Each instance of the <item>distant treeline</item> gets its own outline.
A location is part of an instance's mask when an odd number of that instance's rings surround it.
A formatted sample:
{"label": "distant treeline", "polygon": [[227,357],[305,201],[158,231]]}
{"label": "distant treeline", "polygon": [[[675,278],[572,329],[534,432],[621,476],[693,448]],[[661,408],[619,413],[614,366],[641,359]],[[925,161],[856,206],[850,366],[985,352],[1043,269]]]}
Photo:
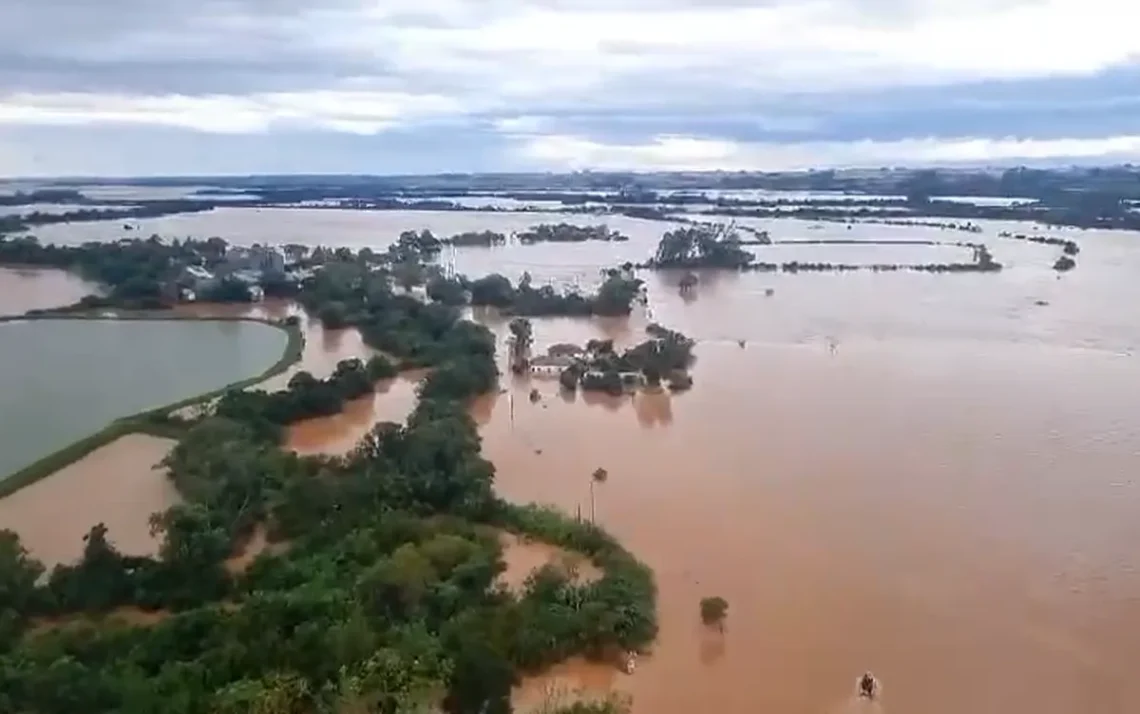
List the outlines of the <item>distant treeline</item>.
{"label": "distant treeline", "polygon": [[350,197],[456,197],[474,194],[529,195],[546,200],[560,192],[571,194],[621,194],[627,198],[648,191],[752,190],[844,193],[880,196],[918,196],[1009,197],[1061,205],[1077,196],[1101,196],[1140,200],[1140,167],[1124,165],[1107,167],[1048,169],[1014,167],[997,173],[991,170],[883,169],[876,171],[822,170],[785,172],[710,171],[698,172],[649,172],[505,173],[374,176],[368,175],[317,175],[196,177],[55,181],[52,188],[98,185],[169,187],[196,187],[206,185],[232,191],[289,196],[289,200]]}
{"label": "distant treeline", "polygon": [[69,189],[44,189],[27,192],[18,191],[13,194],[0,195],[0,206],[16,206],[53,203],[80,204],[90,202],[83,194],[78,191]]}
{"label": "distant treeline", "polygon": [[[202,212],[211,210],[218,205],[213,202],[182,200],[152,201],[135,206],[106,208],[85,208],[63,213],[49,213],[34,211],[25,214],[0,217],[0,234],[23,232],[36,226],[66,223],[144,219],[182,213]],[[125,226],[125,230],[131,230],[130,226]]]}

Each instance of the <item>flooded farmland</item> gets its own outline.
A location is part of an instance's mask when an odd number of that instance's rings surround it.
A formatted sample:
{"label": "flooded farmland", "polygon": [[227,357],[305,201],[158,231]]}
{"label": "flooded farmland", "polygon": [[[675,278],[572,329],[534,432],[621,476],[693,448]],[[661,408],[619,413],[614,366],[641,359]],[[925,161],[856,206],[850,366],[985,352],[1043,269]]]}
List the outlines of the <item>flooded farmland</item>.
{"label": "flooded farmland", "polygon": [[[1129,309],[1140,297],[1140,235],[982,222],[982,234],[919,227],[755,222],[777,239],[984,241],[1007,269],[998,274],[933,275],[920,273],[780,274],[702,273],[696,290],[682,297],[673,273],[646,274],[650,306],[625,320],[535,320],[536,347],[603,336],[635,343],[654,320],[698,340],[693,391],[620,398],[560,395],[554,381],[502,378],[507,391],[476,404],[486,455],[497,465],[497,490],[510,500],[552,503],[570,512],[591,513],[656,570],[660,592],[661,638],[632,675],[574,662],[523,685],[526,702],[556,683],[630,693],[636,714],[722,713],[830,714],[845,711],[856,675],[869,668],[884,682],[883,711],[945,714],[1131,712],[1140,706],[1140,687],[1129,668],[1140,652],[1140,518],[1140,492],[1133,476],[1140,451],[1140,370],[1132,353],[1140,344],[1140,326]],[[287,219],[252,218],[208,229],[236,242],[295,239],[307,230],[308,243],[383,247],[401,230],[429,227],[442,236],[462,230],[509,230],[504,214],[440,214],[453,224],[431,224],[433,214],[373,212],[333,219],[339,212],[315,210],[311,220],[294,210]],[[462,273],[531,273],[537,281],[590,281],[618,259],[645,260],[667,223],[604,221],[631,236],[629,243],[457,248],[449,258]],[[336,417],[296,425],[288,445],[304,453],[342,453],[376,420],[398,419],[412,405],[414,380],[404,378]],[[317,366],[367,350],[351,330],[324,335],[310,327],[305,362]],[[1081,245],[1077,269],[1062,276],[1051,269],[1057,248],[998,237],[1009,230],[1069,237]],[[700,623],[698,601],[715,594],[730,603],[724,633],[711,635]],[[875,260],[924,260],[921,246],[875,246]],[[611,475],[591,493],[590,473],[600,466]],[[553,218],[530,213],[517,219],[519,229]],[[476,312],[502,336],[506,324]],[[338,235],[337,220],[359,222]]]}
{"label": "flooded farmland", "polygon": [[123,554],[143,556],[156,554],[160,543],[149,532],[149,516],[179,502],[178,493],[159,464],[174,445],[174,441],[141,434],[128,434],[104,446],[46,478],[36,482],[0,500],[0,528],[13,530],[20,534],[23,545],[48,567],[74,562],[82,556],[85,535],[99,521],[108,528],[108,537]]}
{"label": "flooded farmland", "polygon": [[0,267],[0,316],[21,315],[29,310],[55,308],[74,303],[86,295],[97,292],[98,286],[89,283],[72,274],[60,270],[31,267]]}

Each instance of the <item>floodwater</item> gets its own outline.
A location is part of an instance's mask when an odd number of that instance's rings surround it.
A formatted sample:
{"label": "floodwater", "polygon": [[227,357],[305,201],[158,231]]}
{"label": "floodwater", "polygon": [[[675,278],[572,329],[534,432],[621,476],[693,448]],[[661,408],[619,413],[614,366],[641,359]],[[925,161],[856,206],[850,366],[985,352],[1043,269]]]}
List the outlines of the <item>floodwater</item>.
{"label": "floodwater", "polygon": [[51,320],[0,323],[0,478],[10,474],[54,450],[99,431],[115,419],[207,392],[263,372],[281,357],[288,339],[283,330],[257,322],[169,320]]}
{"label": "floodwater", "polygon": [[[1140,331],[1125,307],[1139,299],[1140,236],[1089,231],[1053,231],[1082,243],[1077,270],[1060,277],[1050,268],[1059,249],[1000,238],[997,231],[1037,232],[1030,226],[987,224],[984,235],[904,226],[823,226],[786,222],[765,225],[779,239],[984,241],[1008,269],[998,275],[865,274],[783,275],[704,273],[694,294],[682,298],[668,272],[647,276],[651,307],[624,321],[538,320],[535,325],[536,348],[598,336],[636,343],[649,320],[659,321],[699,339],[694,389],[687,394],[642,394],[622,400],[584,394],[568,401],[550,380],[503,378],[508,392],[479,401],[476,412],[501,493],[514,500],[553,503],[572,513],[591,511],[590,473],[602,465],[611,475],[593,494],[597,518],[654,567],[660,584],[661,639],[632,676],[576,661],[521,686],[521,701],[540,702],[553,687],[630,693],[637,714],[882,711],[940,713],[1136,711],[1140,689],[1127,666],[1140,652],[1140,559],[1133,545],[1140,539],[1140,494],[1131,475],[1140,451],[1140,369],[1132,356]],[[538,280],[562,278],[556,254],[577,256],[579,246],[528,246],[503,249]],[[725,632],[710,632],[699,623],[699,600],[715,594],[731,603]],[[352,426],[303,424],[309,436],[327,427],[328,450],[338,454],[365,428],[358,415]],[[852,697],[854,677],[868,668],[884,682],[883,700],[870,705]],[[537,404],[526,398],[533,386],[543,395]],[[303,451],[322,450],[308,438]]]}
{"label": "floodwater", "polygon": [[83,536],[99,521],[107,526],[109,539],[122,553],[141,556],[156,554],[160,542],[149,531],[149,515],[178,503],[178,493],[159,464],[174,445],[174,441],[141,434],[129,434],[107,444],[49,477],[36,482],[0,500],[0,528],[18,532],[26,548],[49,568],[57,564],[73,562],[82,556]]}
{"label": "floodwater", "polygon": [[527,579],[537,570],[548,565],[558,568],[564,573],[574,576],[575,580],[582,583],[594,582],[602,576],[602,572],[583,556],[549,544],[523,538],[511,533],[500,533],[500,540],[503,550],[503,558],[506,569],[500,576],[500,582],[508,588],[517,592],[525,589]]}
{"label": "floodwater", "polygon": [[73,304],[85,296],[99,292],[98,286],[87,282],[71,273],[56,269],[33,267],[0,267],[0,316],[9,315],[21,315],[29,310],[54,308]]}
{"label": "floodwater", "polygon": [[[502,379],[507,392],[480,400],[475,410],[500,493],[513,500],[550,503],[595,517],[655,569],[660,589],[661,637],[632,675],[575,661],[521,687],[532,694],[563,683],[632,694],[635,714],[900,712],[994,714],[1132,713],[1140,707],[1140,684],[1129,668],[1140,654],[1140,491],[1133,475],[1140,452],[1140,368],[1135,361],[1140,329],[1131,309],[1140,299],[1140,235],[986,223],[982,235],[919,227],[758,222],[777,239],[984,241],[1007,269],[999,274],[702,274],[696,290],[681,297],[675,273],[646,275],[650,306],[624,321],[536,320],[536,348],[598,336],[633,343],[654,320],[698,339],[695,386],[689,393],[563,397],[552,380]],[[537,282],[589,278],[620,254],[646,258],[666,223],[625,231],[634,239],[624,244],[539,245],[453,251],[456,268],[478,276],[482,268],[532,272]],[[299,425],[290,436],[298,450],[341,452],[380,414],[384,396],[365,400],[341,417]],[[1060,276],[1050,268],[1060,249],[996,237],[999,230],[1064,236],[1082,244],[1076,270]],[[724,633],[711,632],[699,623],[699,600],[715,594],[730,602]],[[884,683],[883,699],[870,709],[852,698],[854,679],[868,668]],[[501,228],[499,214],[475,214],[464,229]],[[330,341],[332,355],[356,344],[350,332]],[[376,214],[379,237],[405,229]],[[610,474],[591,494],[590,475],[600,465]],[[319,364],[322,341],[309,337],[310,363]],[[501,336],[505,321],[477,312]],[[313,240],[337,241],[337,236],[314,231]],[[533,386],[543,397],[535,404],[525,397]],[[342,240],[357,245],[363,230]]]}

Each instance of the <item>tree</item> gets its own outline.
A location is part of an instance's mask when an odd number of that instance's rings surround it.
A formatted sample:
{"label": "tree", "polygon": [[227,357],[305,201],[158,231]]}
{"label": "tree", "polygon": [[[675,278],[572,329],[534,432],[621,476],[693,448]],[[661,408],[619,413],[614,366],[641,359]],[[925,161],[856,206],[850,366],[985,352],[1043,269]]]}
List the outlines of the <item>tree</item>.
{"label": "tree", "polygon": [[471,302],[475,305],[485,305],[503,308],[509,307],[512,303],[514,298],[514,289],[509,279],[499,274],[492,274],[476,280],[471,283]]}
{"label": "tree", "polygon": [[464,284],[461,280],[448,278],[444,276],[436,276],[427,281],[426,290],[428,298],[447,305],[464,305],[467,301],[467,293]]}
{"label": "tree", "polygon": [[377,381],[391,379],[398,376],[399,372],[395,365],[388,359],[385,356],[377,354],[370,357],[366,365],[366,369],[368,376],[371,381]]}
{"label": "tree", "polygon": [[527,365],[527,359],[533,340],[533,328],[530,319],[519,317],[511,320],[509,324],[509,329],[512,336],[511,346],[512,370],[519,372],[523,371]]}
{"label": "tree", "polygon": [[347,307],[343,302],[333,301],[322,305],[317,314],[318,318],[324,326],[330,329],[339,329],[347,326]]}

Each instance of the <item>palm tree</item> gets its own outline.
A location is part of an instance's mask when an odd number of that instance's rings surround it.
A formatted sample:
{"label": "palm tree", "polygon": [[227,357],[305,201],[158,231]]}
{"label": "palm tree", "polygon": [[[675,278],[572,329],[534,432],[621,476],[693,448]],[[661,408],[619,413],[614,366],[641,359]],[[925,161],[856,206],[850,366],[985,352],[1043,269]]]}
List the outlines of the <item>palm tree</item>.
{"label": "palm tree", "polygon": [[596,522],[596,509],[594,483],[604,484],[608,478],[608,471],[600,466],[591,475],[590,487],[591,509],[591,523]]}

